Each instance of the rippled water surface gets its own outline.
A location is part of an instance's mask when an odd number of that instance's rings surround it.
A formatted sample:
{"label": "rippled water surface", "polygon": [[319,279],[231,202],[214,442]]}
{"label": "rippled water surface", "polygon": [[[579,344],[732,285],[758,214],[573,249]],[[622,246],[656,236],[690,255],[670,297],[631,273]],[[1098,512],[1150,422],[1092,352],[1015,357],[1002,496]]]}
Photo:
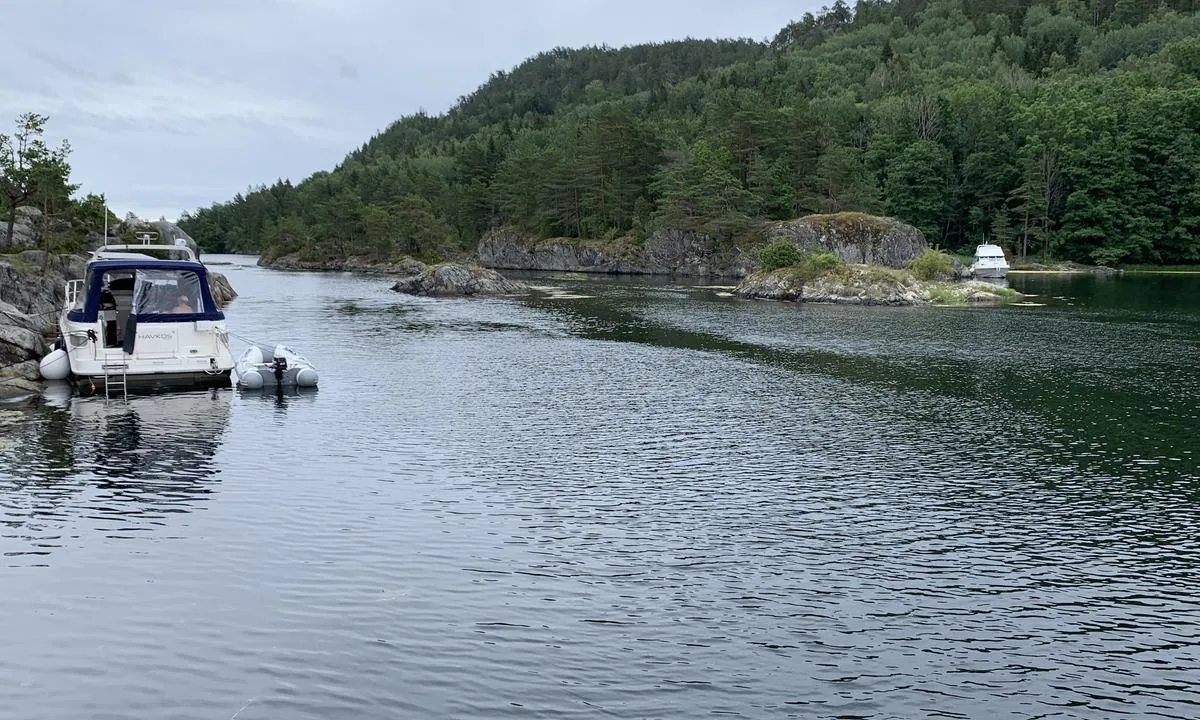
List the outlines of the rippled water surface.
{"label": "rippled water surface", "polygon": [[1200,280],[1195,276],[1012,278],[1040,305],[999,309],[885,309],[742,302],[693,284],[553,276],[535,282],[560,289],[525,300],[428,300],[395,295],[381,277],[265,272],[243,257],[225,271],[242,296],[228,309],[230,327],[244,337],[291,343],[323,371],[320,392],[281,397],[220,391],[131,398],[127,405],[48,392],[41,406],[0,414],[0,719],[98,718],[693,717],[1198,717],[1200,709]]}

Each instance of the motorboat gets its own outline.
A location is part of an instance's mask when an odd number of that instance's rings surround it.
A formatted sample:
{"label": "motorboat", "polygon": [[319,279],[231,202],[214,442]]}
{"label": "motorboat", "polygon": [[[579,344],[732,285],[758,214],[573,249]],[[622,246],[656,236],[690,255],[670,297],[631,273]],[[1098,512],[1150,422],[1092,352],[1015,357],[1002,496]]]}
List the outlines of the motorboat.
{"label": "motorboat", "polygon": [[239,356],[235,368],[237,385],[241,388],[251,389],[295,387],[300,388],[315,388],[320,377],[312,363],[286,346],[280,345],[271,346],[255,344],[251,346]]}
{"label": "motorboat", "polygon": [[83,278],[68,281],[54,349],[39,364],[46,380],[72,380],[80,390],[127,396],[130,388],[167,389],[194,387],[230,387],[233,362],[224,315],[212,298],[206,268],[186,244],[160,245],[146,243],[135,245],[105,245],[91,253]]}
{"label": "motorboat", "polygon": [[976,249],[973,263],[970,268],[972,276],[982,278],[1003,278],[1007,276],[1009,269],[1009,265],[1000,246],[993,244],[979,244]]}

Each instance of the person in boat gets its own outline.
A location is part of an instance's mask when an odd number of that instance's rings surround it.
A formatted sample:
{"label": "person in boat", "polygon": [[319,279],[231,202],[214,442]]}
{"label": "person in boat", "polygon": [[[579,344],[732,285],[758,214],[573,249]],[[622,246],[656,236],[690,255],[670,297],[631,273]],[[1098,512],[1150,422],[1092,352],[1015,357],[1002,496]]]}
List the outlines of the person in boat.
{"label": "person in boat", "polygon": [[194,312],[194,311],[190,304],[189,299],[186,295],[180,295],[178,299],[178,304],[172,309],[171,313],[188,314]]}

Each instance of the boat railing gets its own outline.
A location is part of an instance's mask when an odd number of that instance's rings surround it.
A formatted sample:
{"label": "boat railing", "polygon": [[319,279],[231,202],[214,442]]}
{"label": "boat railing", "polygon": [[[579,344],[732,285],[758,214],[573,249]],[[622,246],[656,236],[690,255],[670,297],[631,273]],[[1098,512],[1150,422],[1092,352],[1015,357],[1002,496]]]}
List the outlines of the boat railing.
{"label": "boat railing", "polygon": [[93,256],[101,259],[104,252],[139,252],[148,250],[185,253],[187,261],[196,262],[198,258],[189,246],[185,244],[177,244],[173,245],[141,243],[143,244],[122,244],[104,245],[93,251]]}

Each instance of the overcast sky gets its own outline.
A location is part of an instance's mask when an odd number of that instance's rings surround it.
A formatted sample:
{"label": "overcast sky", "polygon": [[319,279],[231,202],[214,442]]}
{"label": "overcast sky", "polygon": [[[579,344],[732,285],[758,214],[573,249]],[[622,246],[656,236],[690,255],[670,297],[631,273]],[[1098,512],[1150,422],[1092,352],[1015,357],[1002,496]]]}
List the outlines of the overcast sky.
{"label": "overcast sky", "polygon": [[789,21],[822,4],[806,0],[520,0],[512,3],[465,0],[5,0],[5,70],[0,79],[0,124],[9,132],[16,115],[30,110],[50,115],[47,135],[72,142],[72,179],[86,192],[105,193],[115,213],[174,219],[181,212],[231,198],[237,191],[283,177],[299,181],[316,170],[333,168],[351,150],[401,116],[420,110],[439,115],[498,69],[508,70],[536,53],[558,46],[619,45],[693,37],[769,38]]}

